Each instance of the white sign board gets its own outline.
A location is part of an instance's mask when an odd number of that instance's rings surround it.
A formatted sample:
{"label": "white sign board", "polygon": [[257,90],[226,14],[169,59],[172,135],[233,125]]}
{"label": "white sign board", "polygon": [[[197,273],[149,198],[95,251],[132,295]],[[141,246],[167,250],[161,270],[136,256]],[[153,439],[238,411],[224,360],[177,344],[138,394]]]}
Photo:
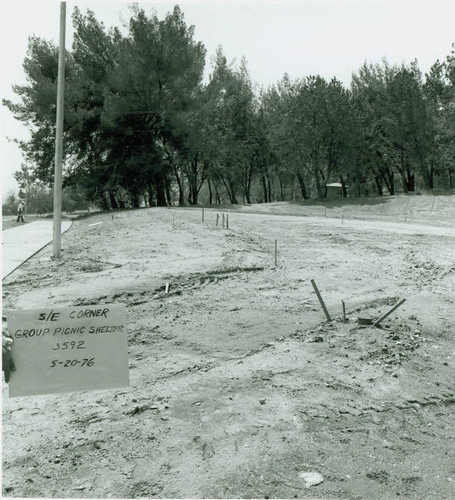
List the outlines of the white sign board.
{"label": "white sign board", "polygon": [[101,305],[92,306],[48,309],[14,310],[7,312],[8,330],[14,341],[12,345],[12,355],[16,370],[11,372],[9,384],[9,397],[56,393],[82,390],[107,389],[129,386],[127,343],[126,307],[122,305]]}

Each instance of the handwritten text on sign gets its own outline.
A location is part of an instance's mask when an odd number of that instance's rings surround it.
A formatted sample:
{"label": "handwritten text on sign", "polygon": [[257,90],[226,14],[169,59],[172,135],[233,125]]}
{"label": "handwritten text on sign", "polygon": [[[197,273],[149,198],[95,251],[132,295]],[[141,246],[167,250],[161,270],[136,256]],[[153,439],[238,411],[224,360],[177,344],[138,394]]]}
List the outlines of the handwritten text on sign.
{"label": "handwritten text on sign", "polygon": [[20,310],[9,311],[7,315],[9,333],[13,337],[12,354],[16,370],[12,372],[9,384],[9,393],[11,397],[83,390],[104,389],[129,386],[126,320],[126,307],[122,305],[109,305],[46,309]]}

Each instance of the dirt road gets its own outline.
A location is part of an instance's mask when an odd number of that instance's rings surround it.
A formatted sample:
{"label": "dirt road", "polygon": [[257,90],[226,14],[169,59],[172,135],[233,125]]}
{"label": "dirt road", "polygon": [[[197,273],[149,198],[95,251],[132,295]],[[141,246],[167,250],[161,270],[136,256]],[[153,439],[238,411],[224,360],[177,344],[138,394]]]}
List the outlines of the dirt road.
{"label": "dirt road", "polygon": [[[298,217],[294,207],[279,206],[279,216],[274,206],[260,206],[254,214],[250,208],[229,212],[229,231],[215,226],[217,211],[206,210],[203,225],[200,209],[149,209],[98,215],[77,221],[63,237],[63,259],[54,261],[48,248],[9,277],[3,287],[4,308],[24,308],[125,302],[128,306],[130,370],[130,389],[10,399],[3,385],[3,496],[27,497],[134,498],[455,498],[454,378],[455,356],[454,328],[455,250],[454,229],[436,213],[422,224],[373,220],[362,221],[336,217]],[[377,318],[402,296],[408,301],[384,322],[384,328],[358,328],[357,316]],[[315,278],[334,321],[327,323],[309,281]],[[341,322],[341,299],[346,301],[349,322]],[[278,245],[277,266],[273,266],[275,239]],[[170,283],[170,294],[164,294],[165,283]]]}

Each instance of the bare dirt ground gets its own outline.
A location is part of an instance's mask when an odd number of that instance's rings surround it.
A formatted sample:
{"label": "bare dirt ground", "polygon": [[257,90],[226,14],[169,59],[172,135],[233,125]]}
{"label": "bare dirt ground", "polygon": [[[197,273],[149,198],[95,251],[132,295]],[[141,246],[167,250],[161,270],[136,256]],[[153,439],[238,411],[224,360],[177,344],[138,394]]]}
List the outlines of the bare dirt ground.
{"label": "bare dirt ground", "polygon": [[[205,223],[201,222],[201,209],[148,209],[96,215],[76,221],[63,236],[63,258],[53,260],[48,247],[3,282],[4,309],[126,302],[129,322],[130,387],[126,389],[8,399],[8,387],[3,382],[3,497],[137,498],[336,498],[340,499],[455,498],[454,376],[455,372],[455,196],[417,197],[392,197],[366,206],[268,204],[243,207],[229,212],[229,230],[214,226],[218,210],[205,210]],[[377,318],[401,297],[408,300],[379,327],[358,328],[357,316]],[[327,323],[309,281],[315,279],[335,321]],[[346,301],[348,323],[341,322],[341,299]],[[278,241],[277,267],[274,263],[274,240]],[[171,292],[163,293],[167,281]]]}

